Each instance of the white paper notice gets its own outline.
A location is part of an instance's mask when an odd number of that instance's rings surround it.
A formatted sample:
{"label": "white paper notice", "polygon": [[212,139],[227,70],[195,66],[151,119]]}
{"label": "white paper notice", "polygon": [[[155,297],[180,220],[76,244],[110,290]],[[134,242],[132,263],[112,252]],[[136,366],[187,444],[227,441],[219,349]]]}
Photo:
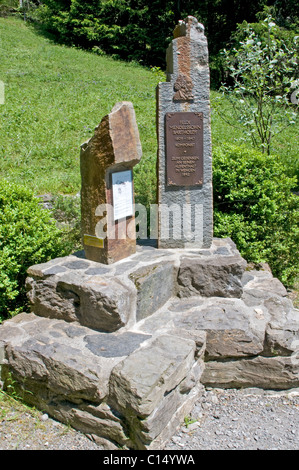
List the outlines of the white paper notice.
{"label": "white paper notice", "polygon": [[113,200],[114,220],[118,220],[133,215],[133,186],[132,173],[131,169],[126,171],[112,173],[112,182]]}

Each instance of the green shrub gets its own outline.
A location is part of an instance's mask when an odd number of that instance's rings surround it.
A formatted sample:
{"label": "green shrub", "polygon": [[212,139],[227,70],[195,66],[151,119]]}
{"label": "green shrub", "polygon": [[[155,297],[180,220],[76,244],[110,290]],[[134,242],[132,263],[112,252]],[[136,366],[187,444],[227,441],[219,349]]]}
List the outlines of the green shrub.
{"label": "green shrub", "polygon": [[18,0],[0,0],[0,17],[5,17],[18,10],[19,4]]}
{"label": "green shrub", "polygon": [[296,123],[298,107],[290,100],[290,96],[297,88],[299,83],[298,76],[298,68],[299,48],[298,35],[285,41],[280,29],[274,22],[272,17],[268,16],[262,23],[259,35],[250,25],[240,27],[237,33],[244,34],[244,40],[239,42],[237,48],[223,51],[224,66],[233,82],[233,86],[223,85],[222,89],[230,99],[233,107],[233,113],[241,125],[246,137],[251,141],[253,146],[263,152],[272,153],[273,139],[288,127]]}
{"label": "green shrub", "polygon": [[42,208],[31,191],[24,187],[2,180],[0,184],[0,321],[26,309],[25,277],[27,269],[32,265],[47,261],[52,258],[65,255],[71,250],[70,243],[65,240],[64,232],[58,229],[49,211]]}
{"label": "green shrub", "polygon": [[291,286],[298,274],[299,197],[291,192],[295,184],[294,178],[286,177],[285,169],[277,156],[267,156],[257,151],[231,145],[224,145],[215,149],[213,157],[214,213],[214,236],[219,237],[230,236],[236,244],[242,255],[250,263],[268,262],[274,275],[287,285]]}
{"label": "green shrub", "polygon": [[81,234],[81,199],[79,196],[59,195],[54,197],[53,204],[52,215],[56,221],[56,225],[63,230],[68,241],[71,246],[72,251],[74,251],[82,249]]}

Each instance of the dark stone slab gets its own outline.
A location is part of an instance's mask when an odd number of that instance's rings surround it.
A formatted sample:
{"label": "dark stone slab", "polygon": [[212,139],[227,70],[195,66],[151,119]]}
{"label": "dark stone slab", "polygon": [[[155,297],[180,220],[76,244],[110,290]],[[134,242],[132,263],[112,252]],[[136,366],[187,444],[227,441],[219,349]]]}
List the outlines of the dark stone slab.
{"label": "dark stone slab", "polygon": [[215,252],[215,254],[224,255],[228,255],[230,254],[229,250],[225,247],[218,247]]}
{"label": "dark stone slab", "polygon": [[55,266],[54,266],[45,271],[44,270],[44,275],[53,275],[65,272],[67,271],[67,269],[59,265]]}
{"label": "dark stone slab", "polygon": [[71,261],[64,264],[64,266],[68,268],[68,269],[77,270],[86,269],[89,267],[89,263],[87,261],[81,260],[73,260],[75,261]]}
{"label": "dark stone slab", "polygon": [[130,354],[134,351],[145,341],[151,338],[151,335],[147,335],[129,332],[118,335],[107,335],[103,334],[93,335],[87,335],[84,339],[87,344],[87,348],[94,354],[98,356],[107,357],[117,357],[126,356]]}
{"label": "dark stone slab", "polygon": [[110,272],[109,268],[102,267],[98,267],[94,268],[95,267],[91,267],[84,272],[86,273],[84,274],[89,275],[102,275]]}

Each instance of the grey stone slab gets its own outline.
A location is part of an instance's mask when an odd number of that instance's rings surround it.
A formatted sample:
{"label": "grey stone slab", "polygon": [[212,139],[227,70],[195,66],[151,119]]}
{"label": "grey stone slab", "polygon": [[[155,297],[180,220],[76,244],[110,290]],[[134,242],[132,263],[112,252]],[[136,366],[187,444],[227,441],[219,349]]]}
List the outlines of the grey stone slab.
{"label": "grey stone slab", "polygon": [[207,256],[211,256],[212,252],[211,254],[211,251],[207,250],[200,250],[199,253],[200,255]]}
{"label": "grey stone slab", "polygon": [[126,356],[130,354],[136,350],[143,342],[151,338],[151,335],[140,334],[132,332],[126,332],[121,334],[115,335],[110,334],[94,335],[89,335],[85,336],[84,341],[86,341],[88,349],[90,349],[95,355],[109,358],[110,357],[117,357]]}
{"label": "grey stone slab", "polygon": [[69,322],[77,321],[81,324],[98,330],[109,331],[114,331],[125,325],[134,314],[136,301],[134,291],[116,280],[111,279],[107,280],[101,276],[95,276],[91,277],[87,276],[81,271],[74,270],[66,273],[62,273],[59,277],[55,276],[50,276],[45,279],[28,277],[26,281],[28,296],[31,304],[31,308],[34,313],[43,317],[62,319]]}
{"label": "grey stone slab", "polygon": [[137,290],[137,299],[136,320],[138,321],[152,314],[166,303],[168,299],[175,294],[176,286],[175,278],[176,274],[176,269],[174,263],[169,261],[166,261],[141,267],[129,275]]}
{"label": "grey stone slab", "polygon": [[[156,439],[158,435],[161,435],[173,417],[183,404],[187,402],[189,398],[189,393],[192,397],[193,395],[192,391],[197,389],[204,367],[203,360],[195,363],[187,376],[178,387],[166,394],[151,415],[143,420],[137,419],[132,423],[135,430],[139,429],[138,438],[145,444],[149,444]],[[200,391],[196,397],[200,400]]]}
{"label": "grey stone slab", "polygon": [[56,265],[44,271],[44,274],[45,276],[50,275],[61,274],[59,273],[67,272],[67,269],[65,267],[58,265]]}
{"label": "grey stone slab", "polygon": [[90,266],[89,265],[88,261],[82,260],[72,260],[62,264],[64,265],[62,266],[69,268],[67,269],[76,270],[86,269]]}
{"label": "grey stone slab", "polygon": [[[56,267],[58,268],[64,261],[67,262],[69,261],[69,257],[67,255],[66,257],[56,258],[45,263],[37,264],[32,266],[28,268],[27,273],[30,276],[39,277],[43,278],[46,276],[45,272],[51,268],[52,270]],[[53,274],[48,274],[49,277]]]}
{"label": "grey stone slab", "polygon": [[265,349],[264,354],[267,355],[277,355],[290,356],[299,348],[299,310],[294,308],[291,301],[284,297],[274,296],[264,301],[264,303],[270,314],[270,320],[267,326],[266,333]]}
{"label": "grey stone slab", "polygon": [[115,272],[114,270],[115,276],[119,276],[124,274],[126,273],[130,274],[131,271],[135,269],[137,264],[139,263],[140,259],[136,259],[135,261],[131,261],[120,263],[116,263],[115,266]]}
{"label": "grey stone slab", "polygon": [[229,255],[230,253],[228,249],[226,248],[228,247],[219,247],[218,249],[217,247],[215,254],[224,255]]}
{"label": "grey stone slab", "polygon": [[178,428],[178,423],[183,423],[186,416],[189,416],[192,410],[195,403],[201,396],[204,390],[202,384],[197,384],[190,393],[185,396],[185,400],[183,402],[176,411],[163,430],[150,444],[146,446],[146,450],[160,450],[164,448],[164,447],[171,438]]}
{"label": "grey stone slab", "polygon": [[198,296],[195,297],[187,298],[182,302],[182,300],[180,299],[176,299],[172,301],[168,308],[171,312],[184,313],[184,312],[196,307],[199,307],[203,305],[205,301],[205,299]]}
{"label": "grey stone slab", "polygon": [[[77,326],[79,334],[66,335],[66,328],[59,329],[57,320],[45,319],[32,315],[24,314],[18,324],[8,321],[0,327],[0,340],[4,343],[5,355],[10,373],[15,377],[16,381],[24,385],[30,392],[32,386],[35,393],[51,397],[64,396],[66,400],[74,401],[87,400],[91,402],[101,402],[108,392],[108,384],[111,371],[119,359],[115,356],[112,361],[104,357],[100,357],[89,349],[83,339],[87,329]],[[72,325],[73,330],[77,327]],[[61,324],[66,323],[61,320]],[[61,333],[58,337],[56,333]]]}
{"label": "grey stone slab", "polygon": [[60,322],[54,322],[52,326],[53,331],[57,331],[61,332],[68,337],[72,339],[75,339],[79,337],[83,338],[89,331],[89,329],[82,327],[77,324],[68,323],[63,321],[58,321]]}
{"label": "grey stone slab", "polygon": [[207,362],[201,379],[203,384],[209,387],[232,388],[255,387],[265,389],[273,389],[282,390],[299,387],[299,362],[297,357],[264,357],[260,356],[252,359],[245,359],[234,361],[219,362],[215,361]]}
{"label": "grey stone slab", "polygon": [[102,267],[89,267],[85,272],[86,275],[93,275],[91,276],[97,275],[101,275],[106,274],[112,271],[108,268]]}
{"label": "grey stone slab", "polygon": [[240,299],[228,299],[214,298],[208,300],[198,308],[195,307],[188,311],[184,312],[173,320],[174,325],[179,329],[189,330],[193,332],[198,331],[202,331],[206,332],[206,338],[205,353],[207,359],[216,358],[222,359],[243,357],[256,355],[262,353],[264,346],[265,332],[269,317],[267,310],[248,308]]}
{"label": "grey stone slab", "polygon": [[244,273],[241,280],[243,286],[244,286],[250,281],[254,279],[254,276],[248,272],[244,272]]}

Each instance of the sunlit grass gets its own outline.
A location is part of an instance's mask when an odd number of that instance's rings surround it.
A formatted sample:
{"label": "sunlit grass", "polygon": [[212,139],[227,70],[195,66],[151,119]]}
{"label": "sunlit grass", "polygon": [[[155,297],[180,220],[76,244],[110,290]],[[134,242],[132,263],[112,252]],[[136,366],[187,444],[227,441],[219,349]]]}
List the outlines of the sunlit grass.
{"label": "sunlit grass", "polygon": [[[155,200],[155,163],[157,154],[155,89],[159,79],[158,75],[145,68],[135,64],[122,62],[77,49],[58,45],[36,32],[33,27],[16,18],[0,18],[0,79],[5,85],[5,104],[0,106],[0,176],[12,181],[25,184],[39,194],[46,192],[76,194],[80,189],[80,172],[79,167],[80,145],[91,137],[94,129],[118,101],[131,101],[134,105],[143,151],[142,161],[135,169],[135,190],[140,193],[141,201]],[[234,123],[229,102],[222,106],[220,113],[215,112],[214,105],[218,93],[214,91],[211,93],[212,115],[212,134],[214,147],[225,142],[244,143],[242,130],[227,123]],[[291,175],[298,170],[298,124],[284,132],[273,143],[273,152],[287,163]]]}
{"label": "sunlit grass", "polygon": [[140,66],[116,61],[107,57],[99,57],[94,54],[53,44],[47,39],[36,34],[33,29],[20,20],[8,18],[0,18],[1,51],[0,78],[5,84],[5,104],[0,106],[0,121],[1,143],[0,148],[1,176],[13,181],[25,184],[37,192],[74,193],[80,189],[80,178],[79,165],[80,145],[91,137],[94,129],[118,101],[131,101],[134,106],[143,148],[144,159],[152,158],[156,155],[155,106],[155,90],[158,79],[152,72]]}

